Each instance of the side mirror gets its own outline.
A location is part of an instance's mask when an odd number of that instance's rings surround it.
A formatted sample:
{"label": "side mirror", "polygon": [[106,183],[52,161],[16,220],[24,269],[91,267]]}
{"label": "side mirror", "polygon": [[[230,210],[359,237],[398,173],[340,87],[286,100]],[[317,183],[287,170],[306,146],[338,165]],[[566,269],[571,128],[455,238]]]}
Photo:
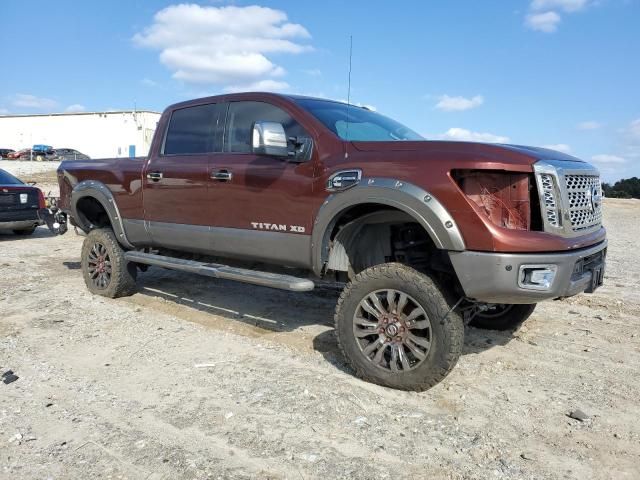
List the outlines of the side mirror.
{"label": "side mirror", "polygon": [[264,121],[259,121],[254,124],[252,136],[252,147],[254,153],[282,157],[288,157],[287,139],[284,128],[280,123]]}

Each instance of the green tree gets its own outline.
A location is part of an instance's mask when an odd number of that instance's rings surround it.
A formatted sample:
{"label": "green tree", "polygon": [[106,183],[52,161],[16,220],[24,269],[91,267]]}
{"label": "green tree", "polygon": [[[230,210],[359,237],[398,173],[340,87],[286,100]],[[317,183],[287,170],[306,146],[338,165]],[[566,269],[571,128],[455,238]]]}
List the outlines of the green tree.
{"label": "green tree", "polygon": [[608,183],[602,183],[603,190],[606,196],[612,198],[640,198],[640,180],[637,176],[632,178],[619,180],[613,186]]}

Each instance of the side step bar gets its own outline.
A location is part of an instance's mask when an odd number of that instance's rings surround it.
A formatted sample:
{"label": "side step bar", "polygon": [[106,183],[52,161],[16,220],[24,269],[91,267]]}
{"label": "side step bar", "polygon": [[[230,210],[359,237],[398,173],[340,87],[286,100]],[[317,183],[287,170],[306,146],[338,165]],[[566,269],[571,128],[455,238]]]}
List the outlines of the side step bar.
{"label": "side step bar", "polygon": [[135,251],[125,252],[125,259],[130,262],[163,267],[168,269],[188,272],[210,277],[230,280],[262,286],[297,292],[306,292],[314,289],[314,282],[308,279],[304,279],[288,275],[263,272],[210,263],[206,263]]}

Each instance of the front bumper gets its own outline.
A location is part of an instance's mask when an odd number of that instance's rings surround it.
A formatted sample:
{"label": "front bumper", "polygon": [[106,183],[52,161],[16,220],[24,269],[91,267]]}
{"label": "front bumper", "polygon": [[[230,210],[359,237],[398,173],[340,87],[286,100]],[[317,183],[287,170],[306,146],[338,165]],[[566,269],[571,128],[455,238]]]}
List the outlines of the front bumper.
{"label": "front bumper", "polygon": [[[587,291],[591,291],[599,279],[594,277],[602,274],[605,265],[607,242],[606,240],[597,245],[567,252],[532,254],[509,254],[466,251],[462,252],[449,252],[451,261],[466,296],[479,302],[509,304],[525,304],[536,303],[543,300],[572,296]],[[549,287],[543,290],[521,287],[521,267],[533,265],[548,266],[556,266],[556,274]]]}

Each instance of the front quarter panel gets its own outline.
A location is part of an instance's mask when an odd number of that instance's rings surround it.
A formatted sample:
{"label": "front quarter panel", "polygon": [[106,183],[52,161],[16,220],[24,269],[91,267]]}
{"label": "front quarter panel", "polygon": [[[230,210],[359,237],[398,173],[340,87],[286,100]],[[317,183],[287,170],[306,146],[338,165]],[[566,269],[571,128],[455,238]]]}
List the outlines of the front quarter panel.
{"label": "front quarter panel", "polygon": [[312,234],[312,251],[314,272],[320,275],[329,253],[330,235],[336,222],[343,212],[356,205],[369,204],[384,205],[395,208],[408,214],[421,224],[429,234],[437,248],[452,251],[460,251],[465,250],[465,244],[458,226],[445,207],[429,192],[406,181],[386,178],[362,178],[359,184],[350,189],[332,194],[324,202],[317,213]]}

